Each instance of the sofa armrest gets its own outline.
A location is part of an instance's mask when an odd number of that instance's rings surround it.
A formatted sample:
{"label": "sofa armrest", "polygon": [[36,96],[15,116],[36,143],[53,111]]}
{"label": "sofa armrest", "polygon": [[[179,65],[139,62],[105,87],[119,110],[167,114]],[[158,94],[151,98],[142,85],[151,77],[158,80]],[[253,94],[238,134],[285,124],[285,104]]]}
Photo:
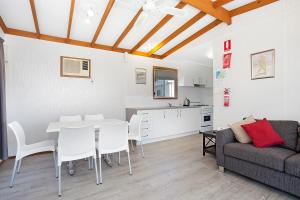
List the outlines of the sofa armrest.
{"label": "sofa armrest", "polygon": [[229,128],[217,132],[216,137],[216,153],[217,165],[220,166],[224,167],[225,158],[224,153],[224,145],[235,142],[235,138],[233,133],[231,129]]}

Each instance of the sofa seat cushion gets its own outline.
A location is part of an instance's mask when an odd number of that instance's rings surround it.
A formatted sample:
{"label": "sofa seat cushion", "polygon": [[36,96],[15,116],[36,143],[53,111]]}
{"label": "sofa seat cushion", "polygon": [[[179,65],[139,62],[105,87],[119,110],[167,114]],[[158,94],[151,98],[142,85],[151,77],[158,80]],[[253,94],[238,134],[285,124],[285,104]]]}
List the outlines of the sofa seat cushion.
{"label": "sofa seat cushion", "polygon": [[296,176],[300,178],[300,155],[299,153],[297,154],[292,156],[287,159],[286,158],[285,165],[285,172],[291,175],[292,175]]}
{"label": "sofa seat cushion", "polygon": [[229,143],[224,146],[224,153],[226,156],[230,156],[239,159],[260,165],[266,167],[283,172],[284,168],[285,160],[296,153],[296,152],[293,151],[288,149],[277,147],[258,148],[251,144],[233,143]]}

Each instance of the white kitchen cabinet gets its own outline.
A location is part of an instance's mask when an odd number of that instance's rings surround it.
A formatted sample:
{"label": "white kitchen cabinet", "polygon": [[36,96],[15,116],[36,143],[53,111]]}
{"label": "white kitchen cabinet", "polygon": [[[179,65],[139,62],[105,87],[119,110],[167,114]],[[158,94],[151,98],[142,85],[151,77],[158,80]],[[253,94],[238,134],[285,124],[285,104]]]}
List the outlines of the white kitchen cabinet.
{"label": "white kitchen cabinet", "polygon": [[148,140],[150,141],[154,139],[157,141],[162,139],[171,137],[175,136],[179,134],[190,133],[190,132],[199,131],[201,126],[200,113],[200,108],[172,108],[168,109],[160,109],[138,110],[134,111],[134,109],[126,109],[127,116],[127,120],[129,120],[132,114],[136,113],[143,116],[142,125],[142,135],[144,135],[146,141]]}
{"label": "white kitchen cabinet", "polygon": [[179,86],[190,87],[194,87],[195,84],[201,85],[205,87],[206,88],[211,88],[213,85],[213,72],[212,68],[206,67],[200,67],[198,68],[193,68],[181,69],[177,72],[179,73],[178,77],[178,84]]}

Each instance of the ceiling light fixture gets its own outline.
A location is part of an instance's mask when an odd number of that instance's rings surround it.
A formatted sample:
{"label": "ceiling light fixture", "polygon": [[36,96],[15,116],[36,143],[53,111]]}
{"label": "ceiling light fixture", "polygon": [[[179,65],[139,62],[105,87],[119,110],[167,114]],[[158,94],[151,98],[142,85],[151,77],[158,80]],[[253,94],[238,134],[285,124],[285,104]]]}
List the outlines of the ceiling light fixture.
{"label": "ceiling light fixture", "polygon": [[81,16],[85,23],[90,24],[91,24],[94,19],[96,16],[96,12],[95,7],[97,7],[93,4],[81,4],[80,7],[81,12]]}

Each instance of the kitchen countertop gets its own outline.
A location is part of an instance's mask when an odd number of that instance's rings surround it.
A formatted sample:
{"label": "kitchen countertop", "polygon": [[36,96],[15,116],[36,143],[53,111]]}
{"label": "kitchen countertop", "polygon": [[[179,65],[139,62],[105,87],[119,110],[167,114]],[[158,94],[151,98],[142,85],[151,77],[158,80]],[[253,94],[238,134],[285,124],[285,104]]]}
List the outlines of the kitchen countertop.
{"label": "kitchen countertop", "polygon": [[[164,106],[150,107],[128,107],[125,109],[141,110],[154,110],[169,109],[184,109],[195,108],[199,108],[203,106],[199,106],[193,105],[191,106],[170,106],[172,107],[168,106]],[[212,106],[210,105],[204,105],[207,106]]]}

